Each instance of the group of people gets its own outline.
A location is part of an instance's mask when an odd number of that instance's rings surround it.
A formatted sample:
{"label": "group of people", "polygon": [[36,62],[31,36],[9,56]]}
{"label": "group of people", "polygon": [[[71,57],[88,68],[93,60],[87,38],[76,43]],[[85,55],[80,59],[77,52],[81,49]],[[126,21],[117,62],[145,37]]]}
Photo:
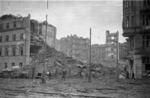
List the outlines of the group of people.
{"label": "group of people", "polygon": [[[61,74],[63,80],[67,79],[66,78],[67,71],[66,70],[62,70],[60,74]],[[47,74],[47,75],[49,78],[50,80],[52,77],[52,73],[49,71]]]}

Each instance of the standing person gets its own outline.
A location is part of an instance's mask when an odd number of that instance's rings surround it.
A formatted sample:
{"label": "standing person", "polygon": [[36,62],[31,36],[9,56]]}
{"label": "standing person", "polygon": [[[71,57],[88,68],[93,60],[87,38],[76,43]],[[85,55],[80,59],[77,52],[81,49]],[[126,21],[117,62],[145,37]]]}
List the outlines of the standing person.
{"label": "standing person", "polygon": [[129,73],[127,67],[127,65],[124,66],[124,70],[126,77],[126,79],[129,79]]}
{"label": "standing person", "polygon": [[67,74],[66,70],[63,70],[62,73],[62,79],[65,80],[66,76],[66,72]]}

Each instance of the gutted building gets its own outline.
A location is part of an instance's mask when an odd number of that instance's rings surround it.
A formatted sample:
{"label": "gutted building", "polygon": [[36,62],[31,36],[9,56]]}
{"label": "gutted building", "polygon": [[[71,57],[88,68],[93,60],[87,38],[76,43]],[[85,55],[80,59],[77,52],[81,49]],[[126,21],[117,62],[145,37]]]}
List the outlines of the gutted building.
{"label": "gutted building", "polygon": [[56,28],[48,23],[46,27],[46,23],[46,22],[39,23],[38,21],[31,19],[29,14],[27,17],[16,16],[12,15],[4,15],[0,17],[0,68],[1,66],[0,70],[6,69],[10,69],[14,66],[19,66],[22,68],[27,65],[31,65],[29,64],[33,61],[33,57],[39,53],[40,50],[41,52],[44,48],[43,43],[45,40],[45,35],[46,29],[47,27],[47,43],[48,45],[53,47],[55,46],[56,32]]}
{"label": "gutted building", "polygon": [[110,33],[108,29],[106,32],[106,57],[105,55],[106,59],[107,60],[111,61],[109,60],[114,61],[116,61],[117,55],[118,44],[117,46],[118,42],[118,32],[114,33]]}
{"label": "gutted building", "polygon": [[123,0],[123,36],[128,38],[126,39],[129,47],[129,57],[128,55],[129,64],[128,69],[129,67],[130,78],[134,77],[137,78],[143,78],[141,77],[145,75],[150,69],[150,1],[148,0],[142,0],[138,1],[132,0]]}
{"label": "gutted building", "polygon": [[58,41],[57,48],[58,46],[57,50],[61,51],[71,57],[73,57],[73,58],[83,62],[88,63],[89,49],[89,39],[87,38],[79,37],[76,35],[73,35],[69,36],[62,38]]}

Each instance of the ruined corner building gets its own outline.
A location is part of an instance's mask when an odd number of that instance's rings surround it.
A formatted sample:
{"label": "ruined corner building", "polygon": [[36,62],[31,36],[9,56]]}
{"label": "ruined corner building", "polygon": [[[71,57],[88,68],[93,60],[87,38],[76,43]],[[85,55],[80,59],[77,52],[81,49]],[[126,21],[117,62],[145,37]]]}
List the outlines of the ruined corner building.
{"label": "ruined corner building", "polygon": [[0,71],[1,71],[5,69],[10,69],[14,66],[18,66],[21,68],[22,68],[27,65],[29,65],[32,60],[32,56],[36,55],[39,51],[41,49],[43,49],[43,43],[45,40],[46,24],[47,26],[47,45],[52,46],[50,47],[55,47],[56,31],[56,27],[52,26],[54,25],[49,24],[46,22],[41,22],[41,23],[35,20],[31,19],[30,18],[30,14],[26,17],[19,16],[15,16],[10,14],[8,15],[4,15],[0,17],[0,68],[1,66]]}

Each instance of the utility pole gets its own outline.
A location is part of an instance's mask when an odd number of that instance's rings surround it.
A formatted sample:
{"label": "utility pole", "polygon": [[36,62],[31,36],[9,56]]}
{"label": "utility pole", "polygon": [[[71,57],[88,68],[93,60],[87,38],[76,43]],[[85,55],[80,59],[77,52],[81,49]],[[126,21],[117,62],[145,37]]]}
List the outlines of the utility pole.
{"label": "utility pole", "polygon": [[91,27],[90,30],[90,46],[89,49],[90,47],[89,55],[90,53],[89,60],[89,73],[88,82],[91,82]]}
{"label": "utility pole", "polygon": [[119,78],[118,66],[119,60],[119,32],[117,30],[117,81]]}
{"label": "utility pole", "polygon": [[[43,64],[44,62],[44,67],[43,71],[42,82],[44,85],[46,82],[46,76],[45,78],[46,72],[46,56],[47,46],[46,42],[47,43],[46,39],[47,37],[47,32],[48,20],[47,22],[48,18],[47,20],[48,15],[46,15],[46,27],[45,34],[45,38],[44,51],[44,57],[43,62],[44,60]],[[48,8],[48,0],[47,1],[47,10]]]}

